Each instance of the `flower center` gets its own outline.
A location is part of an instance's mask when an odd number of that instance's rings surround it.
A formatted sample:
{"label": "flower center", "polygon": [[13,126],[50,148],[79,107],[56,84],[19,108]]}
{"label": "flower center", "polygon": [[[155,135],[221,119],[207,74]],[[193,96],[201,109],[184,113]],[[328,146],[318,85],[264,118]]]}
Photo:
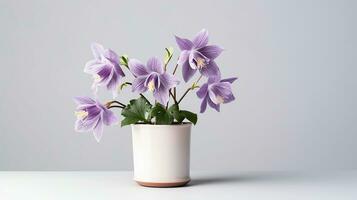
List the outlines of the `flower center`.
{"label": "flower center", "polygon": [[199,57],[195,59],[197,67],[199,68],[197,69],[201,69],[206,66],[206,62],[205,59]]}
{"label": "flower center", "polygon": [[76,111],[75,114],[77,117],[77,119],[83,119],[88,116],[88,112],[87,112],[83,110],[79,110],[81,111]]}
{"label": "flower center", "polygon": [[225,103],[224,102],[224,98],[218,95],[216,97],[218,105],[219,104]]}
{"label": "flower center", "polygon": [[147,86],[149,91],[152,92],[155,90],[155,85],[154,80],[151,80],[148,84]]}
{"label": "flower center", "polygon": [[93,77],[95,82],[100,82],[101,81],[101,77],[97,74],[94,74]]}

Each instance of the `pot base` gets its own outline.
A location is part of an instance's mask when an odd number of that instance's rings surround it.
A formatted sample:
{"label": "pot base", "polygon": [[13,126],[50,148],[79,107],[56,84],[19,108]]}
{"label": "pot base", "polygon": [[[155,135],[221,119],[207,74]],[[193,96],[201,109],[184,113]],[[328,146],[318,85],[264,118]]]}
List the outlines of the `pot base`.
{"label": "pot base", "polygon": [[188,180],[180,182],[168,182],[164,183],[158,182],[148,182],[136,181],[139,185],[147,187],[154,187],[161,188],[174,187],[178,187],[186,185],[189,181],[190,183],[190,179],[188,179]]}

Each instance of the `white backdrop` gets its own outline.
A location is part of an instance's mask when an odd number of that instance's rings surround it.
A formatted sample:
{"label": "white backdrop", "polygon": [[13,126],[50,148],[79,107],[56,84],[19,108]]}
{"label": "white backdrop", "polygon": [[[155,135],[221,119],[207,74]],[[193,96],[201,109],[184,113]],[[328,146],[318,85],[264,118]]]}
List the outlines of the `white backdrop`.
{"label": "white backdrop", "polygon": [[[0,91],[0,170],[116,170],[132,168],[130,128],[106,127],[102,142],[98,144],[90,133],[75,133],[73,129],[75,118],[73,114],[75,106],[71,98],[78,95],[90,95],[91,77],[83,73],[84,63],[92,58],[89,46],[92,41],[97,41],[119,53],[144,60],[154,55],[161,56],[165,47],[173,46],[177,52],[173,34],[191,38],[202,28],[209,29],[211,42],[223,46],[225,50],[218,60],[224,77],[238,76],[239,80],[233,87],[238,101],[223,106],[220,114],[210,110],[199,117],[198,125],[193,129],[192,146],[192,169],[250,170],[340,169],[357,168],[357,133],[356,54],[357,50],[356,27],[356,1],[280,1],[276,0],[266,1],[243,0],[209,1],[169,0],[149,1],[24,1],[0,0],[0,52],[1,68]],[[199,112],[199,100],[193,94],[184,101],[184,108]],[[124,101],[132,97],[130,93],[122,93],[119,98]],[[111,94],[101,91],[102,100],[109,98]]]}

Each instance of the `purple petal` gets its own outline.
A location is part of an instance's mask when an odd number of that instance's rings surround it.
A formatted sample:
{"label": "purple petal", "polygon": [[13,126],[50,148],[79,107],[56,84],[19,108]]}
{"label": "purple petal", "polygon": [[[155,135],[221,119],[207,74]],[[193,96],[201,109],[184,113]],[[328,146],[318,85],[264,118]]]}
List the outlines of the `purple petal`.
{"label": "purple petal", "polygon": [[103,63],[102,63],[97,60],[90,60],[92,61],[88,61],[85,66],[84,71],[86,73],[90,74],[94,74],[98,73],[98,71],[103,67],[107,65]]}
{"label": "purple petal", "polygon": [[207,106],[207,102],[209,97],[207,96],[205,96],[201,103],[200,109],[200,113],[204,113],[206,109]]}
{"label": "purple petal", "polygon": [[[209,89],[209,92],[210,96],[213,102],[217,104],[219,102],[216,100],[214,96],[220,96],[221,97],[223,98],[231,94],[232,94],[232,92],[231,88],[230,83],[225,82],[223,83],[212,84]],[[215,95],[213,96],[211,96],[211,95]]]}
{"label": "purple petal", "polygon": [[109,83],[111,76],[112,78],[113,71],[112,67],[108,66],[103,66],[99,72],[97,74],[100,78],[100,82],[99,80],[98,84],[107,84],[108,81]]}
{"label": "purple petal", "polygon": [[208,45],[210,46],[205,46],[199,49],[198,51],[208,58],[212,60],[213,59],[214,59],[220,55],[223,50],[223,49],[216,45]]}
{"label": "purple petal", "polygon": [[162,61],[156,57],[154,57],[150,58],[147,62],[147,67],[148,71],[152,72],[156,72],[162,75],[163,71]]}
{"label": "purple petal", "polygon": [[112,111],[108,109],[103,109],[103,123],[108,126],[109,126],[113,124],[118,122],[118,119]]}
{"label": "purple petal", "polygon": [[125,75],[119,64],[116,64],[114,67],[114,69],[117,75],[122,77],[126,76]]}
{"label": "purple petal", "polygon": [[207,95],[208,91],[208,84],[206,83],[202,85],[196,93],[199,98],[201,99],[205,97]]}
{"label": "purple petal", "polygon": [[155,86],[155,90],[156,89],[160,87],[160,80],[157,73],[153,72],[155,73],[151,73],[148,77],[147,75],[144,85],[147,87],[150,81],[154,81]]}
{"label": "purple petal", "polygon": [[144,84],[147,77],[143,76],[142,77],[138,77],[133,81],[132,86],[132,91],[135,92],[142,93],[147,91],[147,87]]}
{"label": "purple petal", "polygon": [[148,73],[144,65],[138,60],[134,59],[130,59],[128,64],[131,72],[136,76],[143,76],[148,74]]}
{"label": "purple petal", "polygon": [[202,30],[197,34],[193,40],[194,47],[197,48],[195,49],[201,48],[207,45],[208,41],[208,31],[204,29]]}
{"label": "purple petal", "polygon": [[235,99],[234,95],[232,94],[229,95],[224,98],[224,103],[228,103],[234,101]]}
{"label": "purple petal", "polygon": [[107,89],[111,91],[116,90],[119,83],[119,78],[117,74],[116,73],[112,73],[112,74],[111,78],[108,81],[107,86],[106,84]]}
{"label": "purple petal", "polygon": [[92,105],[96,103],[92,98],[88,97],[86,97],[82,96],[84,97],[77,96],[79,97],[74,97],[74,100],[77,105]]}
{"label": "purple petal", "polygon": [[232,78],[223,79],[219,82],[227,82],[232,83],[239,78],[235,77],[232,77]]}
{"label": "purple petal", "polygon": [[106,49],[103,54],[105,58],[106,58],[111,61],[111,62],[116,63],[118,64],[119,62],[119,58],[117,54],[112,50],[110,49]]}
{"label": "purple petal", "polygon": [[173,75],[166,72],[160,75],[159,76],[160,82],[162,85],[164,87],[168,89],[172,88],[178,85],[179,84],[179,80],[174,76]]}
{"label": "purple petal", "polygon": [[208,97],[208,102],[209,106],[213,108],[217,111],[220,112],[220,104],[216,104],[209,98]]}
{"label": "purple petal", "polygon": [[97,123],[93,129],[93,134],[95,138],[98,141],[96,142],[100,142],[101,139],[103,134],[103,123],[102,119],[99,118],[98,122]]}
{"label": "purple petal", "polygon": [[100,44],[96,43],[92,43],[91,46],[91,48],[93,55],[96,59],[100,59],[102,54],[104,53],[104,47]]}
{"label": "purple petal", "polygon": [[163,105],[164,105],[168,102],[169,98],[169,91],[168,89],[164,87],[159,87],[161,88],[156,89],[153,94],[155,99]]}
{"label": "purple petal", "polygon": [[203,59],[206,65],[209,63],[210,59],[204,56],[204,55],[197,51],[191,51],[189,55],[189,63],[192,69],[195,69],[200,68],[196,65],[196,61],[199,59]]}
{"label": "purple petal", "polygon": [[97,123],[99,119],[99,116],[97,116],[94,118],[85,120],[79,119],[76,120],[75,125],[75,131],[80,132],[86,132],[92,130]]}
{"label": "purple petal", "polygon": [[196,69],[192,69],[189,64],[189,61],[187,61],[183,64],[182,69],[182,73],[184,81],[187,82],[190,80],[197,70]]}
{"label": "purple petal", "polygon": [[207,77],[218,76],[220,77],[220,71],[216,63],[214,62],[216,61],[210,61],[208,65],[207,65],[201,69],[200,70],[201,74]]}
{"label": "purple petal", "polygon": [[193,46],[193,44],[190,40],[178,37],[179,36],[175,36],[176,42],[180,49],[181,50],[191,50]]}
{"label": "purple petal", "polygon": [[187,50],[183,50],[180,54],[179,61],[178,59],[178,64],[181,65],[187,61],[189,57],[190,53],[191,52]]}

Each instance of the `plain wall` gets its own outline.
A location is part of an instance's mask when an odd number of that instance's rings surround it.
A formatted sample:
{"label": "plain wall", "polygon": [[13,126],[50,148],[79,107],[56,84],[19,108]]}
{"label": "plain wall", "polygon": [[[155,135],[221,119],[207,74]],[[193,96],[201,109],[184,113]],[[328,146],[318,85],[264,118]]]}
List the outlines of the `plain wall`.
{"label": "plain wall", "polygon": [[[218,44],[226,49],[217,60],[224,77],[239,76],[233,88],[237,101],[224,105],[219,114],[210,108],[204,115],[200,114],[198,123],[192,130],[191,169],[232,170],[306,170],[349,169],[357,167],[357,95],[356,91],[357,81],[356,1],[309,1],[277,1],[234,0],[218,1],[161,0],[157,1],[29,1],[0,0],[0,57],[1,65],[0,92],[0,170],[123,170],[132,169],[131,127],[120,128],[120,126],[106,127],[101,143],[97,143],[91,133],[75,133],[74,128],[74,96],[92,94],[90,89],[92,78],[83,72],[84,64],[92,58],[90,43],[96,41],[117,52],[145,61],[152,56],[162,56],[164,47],[174,46],[177,57],[178,50],[173,35],[191,38],[204,27],[210,32],[210,44]],[[199,112],[200,101],[192,92],[182,106],[195,112]],[[124,102],[135,96],[127,89],[118,96]],[[101,88],[101,100],[108,100],[111,95]]]}

